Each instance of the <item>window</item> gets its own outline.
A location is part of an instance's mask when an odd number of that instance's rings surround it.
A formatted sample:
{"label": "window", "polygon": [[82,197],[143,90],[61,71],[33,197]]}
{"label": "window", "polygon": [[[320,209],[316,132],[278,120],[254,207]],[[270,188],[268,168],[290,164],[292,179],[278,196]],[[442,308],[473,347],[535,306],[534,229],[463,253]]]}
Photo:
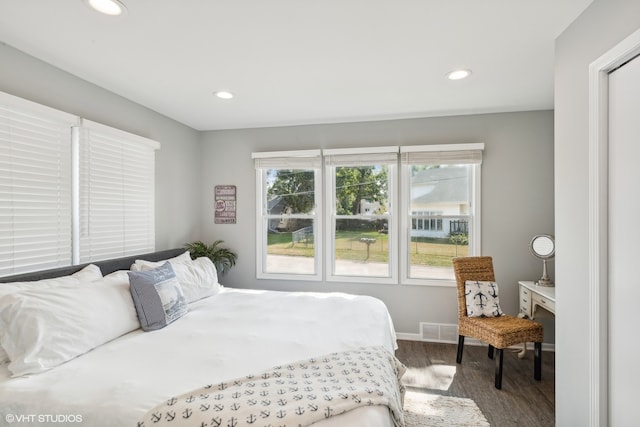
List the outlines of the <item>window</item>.
{"label": "window", "polygon": [[153,251],[155,247],[154,204],[155,149],[160,148],[158,143],[0,92],[0,277],[13,274]]}
{"label": "window", "polygon": [[[284,278],[375,283],[440,284],[454,281],[452,257],[480,254],[480,170],[484,144],[454,144],[448,145],[335,149],[265,153],[254,153],[257,175],[257,231],[257,278]],[[321,176],[324,172],[324,210],[322,202]]]}
{"label": "window", "polygon": [[82,127],[79,131],[79,217],[80,221],[79,246],[79,254],[81,263],[151,252],[155,247],[155,150],[159,148],[159,143],[83,119]]}
{"label": "window", "polygon": [[455,280],[451,261],[454,257],[478,254],[480,246],[479,239],[479,196],[480,168],[483,144],[458,144],[454,145],[416,146],[401,147],[403,178],[403,221],[402,250],[403,256],[402,279],[404,283],[419,283],[425,280]]}
{"label": "window", "polygon": [[71,264],[71,126],[77,124],[76,117],[0,92],[0,275],[4,276]]}
{"label": "window", "polygon": [[321,279],[320,257],[322,241],[322,224],[319,220],[319,214],[322,210],[321,197],[321,150],[300,151],[253,154],[256,170],[258,216],[257,221],[258,238],[257,247],[257,277],[262,278],[303,278],[309,280],[317,280]]}
{"label": "window", "polygon": [[350,281],[359,280],[369,282],[392,283],[397,282],[396,268],[395,221],[395,187],[397,168],[398,147],[383,147],[370,149],[337,149],[324,151],[325,163],[327,198],[327,280],[344,280],[347,275]]}
{"label": "window", "polygon": [[411,212],[412,222],[412,231],[415,235],[418,230],[442,231],[442,217],[441,219],[442,212],[434,211],[417,211],[415,212]]}

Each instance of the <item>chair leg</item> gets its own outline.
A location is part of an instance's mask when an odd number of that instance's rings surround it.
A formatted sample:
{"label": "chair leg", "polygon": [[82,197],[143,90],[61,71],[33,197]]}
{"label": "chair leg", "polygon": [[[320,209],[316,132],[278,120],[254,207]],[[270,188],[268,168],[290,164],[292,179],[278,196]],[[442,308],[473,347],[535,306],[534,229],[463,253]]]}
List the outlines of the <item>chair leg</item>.
{"label": "chair leg", "polygon": [[459,335],[458,345],[457,350],[457,354],[456,361],[459,365],[460,364],[462,360],[464,341],[465,337],[463,335]]}
{"label": "chair leg", "polygon": [[496,366],[495,377],[495,388],[497,389],[501,389],[502,382],[503,360],[503,349],[499,348],[498,350],[497,348]]}
{"label": "chair leg", "polygon": [[538,381],[542,380],[541,379],[541,353],[542,355],[541,348],[541,342],[538,342],[534,343],[534,379]]}
{"label": "chair leg", "polygon": [[489,344],[488,349],[488,357],[491,359],[495,358],[494,357],[494,348],[493,346]]}

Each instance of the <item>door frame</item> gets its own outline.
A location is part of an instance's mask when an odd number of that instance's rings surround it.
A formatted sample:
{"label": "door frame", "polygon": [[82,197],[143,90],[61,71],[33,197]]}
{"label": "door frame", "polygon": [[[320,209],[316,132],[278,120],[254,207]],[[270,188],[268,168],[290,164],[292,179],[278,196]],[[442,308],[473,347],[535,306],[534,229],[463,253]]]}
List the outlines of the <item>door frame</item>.
{"label": "door frame", "polygon": [[589,249],[588,293],[589,307],[589,390],[589,427],[607,426],[609,421],[608,346],[608,288],[608,146],[608,121],[609,73],[640,54],[640,28],[589,65]]}

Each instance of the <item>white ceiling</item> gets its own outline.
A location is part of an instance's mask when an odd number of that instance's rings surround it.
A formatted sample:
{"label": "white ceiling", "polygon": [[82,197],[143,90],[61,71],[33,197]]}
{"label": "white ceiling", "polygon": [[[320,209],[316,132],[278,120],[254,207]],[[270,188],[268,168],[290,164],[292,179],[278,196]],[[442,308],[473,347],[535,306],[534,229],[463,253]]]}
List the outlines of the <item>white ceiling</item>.
{"label": "white ceiling", "polygon": [[[107,17],[92,10],[81,0],[0,0],[0,41],[196,129],[206,130],[340,122],[553,108],[553,78],[554,40],[593,0],[265,0],[123,0],[129,12],[122,17]],[[472,77],[461,81],[448,81],[444,74],[455,68],[472,68]],[[213,91],[225,89],[235,93],[235,98],[226,102],[213,96]]]}

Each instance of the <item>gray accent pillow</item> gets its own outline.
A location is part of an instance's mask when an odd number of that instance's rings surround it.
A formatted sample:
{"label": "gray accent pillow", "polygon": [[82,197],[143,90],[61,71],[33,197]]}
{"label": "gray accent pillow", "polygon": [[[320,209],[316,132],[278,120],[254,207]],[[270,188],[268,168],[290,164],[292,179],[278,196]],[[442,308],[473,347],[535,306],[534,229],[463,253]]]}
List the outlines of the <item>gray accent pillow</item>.
{"label": "gray accent pillow", "polygon": [[151,331],[163,328],[184,315],[188,310],[187,302],[182,289],[169,262],[166,262],[161,266],[154,269],[140,272],[128,272],[130,285],[130,290],[141,326],[144,331]]}

